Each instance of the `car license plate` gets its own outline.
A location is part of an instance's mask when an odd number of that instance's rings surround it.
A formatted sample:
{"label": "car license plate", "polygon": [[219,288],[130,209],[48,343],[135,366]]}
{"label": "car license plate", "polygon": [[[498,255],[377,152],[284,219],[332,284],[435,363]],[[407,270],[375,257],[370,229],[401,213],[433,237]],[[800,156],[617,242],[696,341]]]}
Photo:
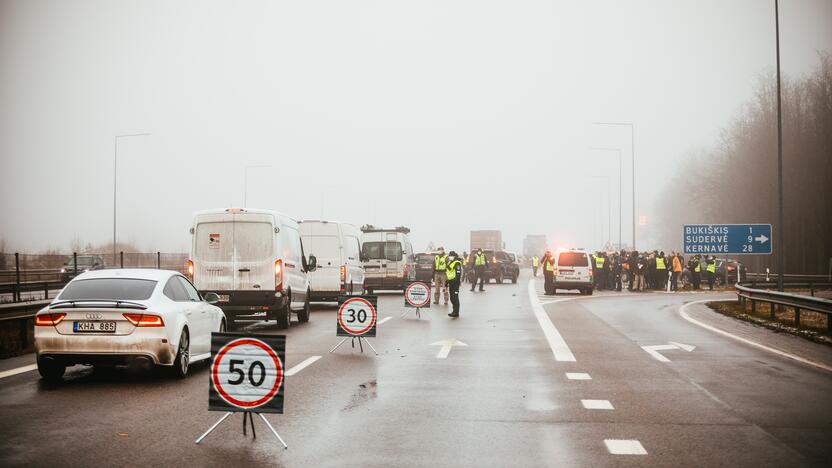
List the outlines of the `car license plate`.
{"label": "car license plate", "polygon": [[221,302],[229,302],[229,295],[225,294],[220,294],[222,295],[218,295],[220,303]]}
{"label": "car license plate", "polygon": [[116,330],[116,323],[113,321],[75,321],[73,325],[73,332],[80,333],[88,332],[107,333],[114,333]]}

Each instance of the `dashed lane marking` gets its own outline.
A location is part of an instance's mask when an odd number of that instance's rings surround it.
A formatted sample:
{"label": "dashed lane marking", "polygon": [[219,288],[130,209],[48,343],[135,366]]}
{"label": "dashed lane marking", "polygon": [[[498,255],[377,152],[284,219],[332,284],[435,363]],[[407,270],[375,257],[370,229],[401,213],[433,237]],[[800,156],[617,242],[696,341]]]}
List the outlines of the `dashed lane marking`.
{"label": "dashed lane marking", "polygon": [[590,374],[586,373],[566,373],[566,378],[570,380],[591,380],[591,378]]}
{"label": "dashed lane marking", "polygon": [[292,376],[298,373],[302,370],[315,362],[321,358],[321,356],[311,356],[288,370],[285,374],[285,376]]}
{"label": "dashed lane marking", "polygon": [[0,379],[13,376],[19,374],[35,370],[37,369],[37,365],[35,364],[25,366],[5,371],[0,372]]}
{"label": "dashed lane marking", "polygon": [[533,279],[530,279],[528,285],[528,292],[533,311],[545,335],[549,345],[552,350],[555,360],[559,361],[576,362],[575,357],[565,341],[549,318],[536,295],[535,283]]}
{"label": "dashed lane marking", "polygon": [[379,325],[384,323],[393,318],[391,317],[385,317],[385,318],[380,321],[379,320]]}
{"label": "dashed lane marking", "polygon": [[607,400],[581,400],[583,407],[587,409],[604,410],[613,410],[614,408],[612,404]]}
{"label": "dashed lane marking", "polygon": [[616,455],[647,455],[647,452],[638,440],[609,439],[605,439],[604,442],[609,452]]}
{"label": "dashed lane marking", "polygon": [[[703,300],[693,301],[680,307],[679,312],[680,316],[689,322],[714,332],[758,348],[808,365],[822,369],[832,373],[832,367],[818,362],[788,353],[784,351],[767,346],[730,333],[699,321],[689,316],[686,311],[686,308],[694,304],[709,302],[715,302],[721,300],[708,299]],[[726,301],[725,299],[720,301]]]}

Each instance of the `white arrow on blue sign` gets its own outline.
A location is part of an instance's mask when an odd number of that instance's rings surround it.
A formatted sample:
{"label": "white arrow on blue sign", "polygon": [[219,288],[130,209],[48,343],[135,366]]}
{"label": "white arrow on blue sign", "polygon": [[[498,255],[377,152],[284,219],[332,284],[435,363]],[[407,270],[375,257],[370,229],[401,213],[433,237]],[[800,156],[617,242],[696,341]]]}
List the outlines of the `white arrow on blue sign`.
{"label": "white arrow on blue sign", "polygon": [[771,254],[772,248],[772,229],[771,224],[697,224],[693,225],[684,225],[683,232],[684,254],[699,254],[712,255],[723,254],[738,255],[761,254]]}

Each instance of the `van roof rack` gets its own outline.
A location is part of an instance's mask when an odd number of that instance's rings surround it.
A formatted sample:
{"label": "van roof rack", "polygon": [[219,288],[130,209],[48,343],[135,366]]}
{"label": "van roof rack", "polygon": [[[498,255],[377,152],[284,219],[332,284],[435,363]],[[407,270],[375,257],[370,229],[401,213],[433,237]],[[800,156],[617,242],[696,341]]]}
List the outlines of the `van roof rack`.
{"label": "van roof rack", "polygon": [[410,233],[410,229],[404,226],[400,226],[393,228],[378,228],[374,226],[369,224],[364,224],[360,229],[363,233],[378,232],[398,232],[406,234]]}

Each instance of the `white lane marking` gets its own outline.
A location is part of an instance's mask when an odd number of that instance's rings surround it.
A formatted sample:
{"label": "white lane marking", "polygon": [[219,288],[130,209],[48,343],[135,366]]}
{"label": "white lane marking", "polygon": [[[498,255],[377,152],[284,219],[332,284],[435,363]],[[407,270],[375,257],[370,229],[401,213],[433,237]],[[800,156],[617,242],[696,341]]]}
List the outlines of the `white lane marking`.
{"label": "white lane marking", "polygon": [[613,410],[614,408],[612,404],[607,400],[581,400],[582,405],[587,409],[608,410]]}
{"label": "white lane marking", "polygon": [[668,343],[686,351],[689,352],[693,351],[696,347],[697,346],[683,344],[676,342],[670,341]]}
{"label": "white lane marking", "polygon": [[391,317],[385,317],[385,318],[380,321],[379,320],[379,325],[380,325],[386,322],[391,319],[393,318]]}
{"label": "white lane marking", "polygon": [[621,455],[647,455],[647,452],[638,440],[607,439],[605,439],[604,442],[608,451],[612,454]]}
{"label": "white lane marking", "polygon": [[536,295],[534,280],[530,279],[528,285],[528,292],[531,304],[535,315],[544,333],[555,358],[558,361],[562,361],[575,362],[576,360],[570,349],[565,341],[549,318]]}
{"label": "white lane marking", "polygon": [[663,362],[672,362],[657,351],[668,350],[679,349],[673,345],[654,345],[652,346],[641,346],[644,351],[645,351],[658,361]]}
{"label": "white lane marking", "polygon": [[287,371],[284,375],[288,377],[288,376],[292,376],[298,373],[302,370],[315,362],[321,358],[321,356],[311,356],[300,363],[296,365]]}
{"label": "white lane marking", "polygon": [[763,350],[794,360],[832,373],[832,367],[815,361],[798,356],[773,348],[764,345],[738,336],[699,321],[689,316],[686,312],[686,308],[691,305],[699,303],[726,301],[735,301],[732,299],[724,299],[720,300],[709,299],[693,301],[684,305],[678,310],[681,317],[689,322],[714,332]]}
{"label": "white lane marking", "polygon": [[0,379],[31,371],[36,370],[38,366],[35,364],[29,365],[5,371],[0,372]]}
{"label": "white lane marking", "polygon": [[566,373],[566,375],[567,379],[572,380],[591,380],[591,378],[590,374],[586,373]]}
{"label": "white lane marking", "polygon": [[431,346],[442,346],[436,357],[439,359],[445,359],[449,354],[451,350],[454,346],[462,346],[467,347],[468,345],[460,341],[453,339],[445,340],[432,343]]}

